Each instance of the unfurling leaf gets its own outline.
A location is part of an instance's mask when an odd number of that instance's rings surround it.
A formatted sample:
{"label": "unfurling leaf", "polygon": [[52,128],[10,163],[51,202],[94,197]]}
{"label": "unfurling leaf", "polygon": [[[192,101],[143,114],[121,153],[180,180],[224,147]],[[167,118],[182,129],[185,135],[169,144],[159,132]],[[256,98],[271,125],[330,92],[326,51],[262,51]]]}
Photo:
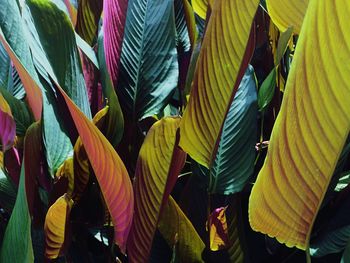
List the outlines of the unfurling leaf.
{"label": "unfurling leaf", "polygon": [[248,65],[253,49],[253,37],[251,30],[254,17],[259,1],[255,0],[243,1],[233,0],[235,1],[214,1],[212,12],[207,28],[198,60],[188,105],[184,113],[180,128],[180,145],[195,161],[204,166],[209,167],[216,152],[216,148],[225,117],[239,84]]}
{"label": "unfurling leaf", "polygon": [[177,130],[181,119],[178,117],[167,117],[155,122],[148,132],[140,151],[136,167],[134,187],[135,201],[135,213],[128,243],[128,254],[132,262],[148,262],[151,249],[152,242],[159,218],[159,215],[162,207],[167,200],[171,191],[184,164],[187,154],[178,148]]}
{"label": "unfurling leaf", "polygon": [[229,240],[228,235],[228,230],[225,211],[226,211],[227,207],[222,207],[216,209],[210,214],[208,223],[208,227],[210,239],[210,248],[213,252],[214,251],[220,250],[225,248],[228,247]]}
{"label": "unfurling leaf", "polygon": [[[297,247],[305,250],[308,246],[312,227],[336,165],[350,130],[350,89],[348,84],[350,80],[350,68],[343,66],[345,61],[350,60],[350,36],[343,25],[347,24],[350,7],[350,2],[346,0],[328,1],[311,0],[307,10],[296,49],[291,69],[289,73],[282,105],[272,132],[266,160],[253,187],[249,203],[249,220],[253,229],[265,233],[290,247]],[[317,58],[317,67],[310,62]]]}
{"label": "unfurling leaf", "polygon": [[45,252],[45,256],[49,259],[55,259],[60,255],[60,251],[62,250],[65,239],[66,228],[67,220],[68,222],[71,206],[72,208],[73,201],[69,199],[66,195],[64,195],[56,200],[56,201],[49,209],[46,216],[44,228],[45,232],[45,241],[46,245]]}

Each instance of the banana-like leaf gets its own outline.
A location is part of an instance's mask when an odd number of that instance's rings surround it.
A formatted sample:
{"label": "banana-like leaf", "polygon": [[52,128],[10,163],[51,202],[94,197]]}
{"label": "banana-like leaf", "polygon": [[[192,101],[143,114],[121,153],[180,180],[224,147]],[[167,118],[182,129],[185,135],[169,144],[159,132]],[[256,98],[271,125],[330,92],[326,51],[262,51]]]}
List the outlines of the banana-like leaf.
{"label": "banana-like leaf", "polygon": [[197,162],[205,167],[209,167],[213,157],[215,156],[219,137],[228,110],[245,70],[248,65],[250,57],[254,48],[250,45],[253,41],[248,41],[253,38],[251,32],[252,23],[259,3],[259,1],[255,0],[242,1],[234,0],[232,1],[215,1],[198,60],[190,96],[189,103],[184,113],[180,128],[181,135],[180,140],[180,146]]}
{"label": "banana-like leaf", "polygon": [[[76,170],[74,168],[73,163],[73,159],[74,158],[70,157],[60,166],[56,173],[56,177],[59,178],[60,178],[63,176],[67,178],[68,182],[67,191],[66,190],[67,196],[72,197],[73,192],[74,188],[74,179],[75,179],[74,175]],[[81,140],[79,140],[79,141],[81,145]]]}
{"label": "banana-like leaf", "polygon": [[[192,51],[197,41],[198,34],[195,21],[195,17],[193,8],[187,0],[182,0],[182,2],[183,10],[186,22],[188,34],[189,36],[191,47]],[[175,9],[176,11],[176,6]]]}
{"label": "banana-like leaf", "polygon": [[216,155],[210,171],[210,177],[208,190],[210,193],[231,194],[241,191],[254,170],[255,152],[255,146],[257,134],[257,92],[254,72],[253,68],[249,66],[244,76],[236,93],[225,120],[222,131]]}
{"label": "banana-like leaf", "polygon": [[186,154],[178,148],[176,134],[181,119],[178,117],[166,117],[156,122],[149,130],[140,151],[136,167],[134,187],[135,201],[135,214],[128,242],[128,254],[132,262],[148,262],[153,239],[162,206],[167,199],[185,162]]}
{"label": "banana-like leaf", "polygon": [[4,152],[10,148],[12,147],[16,134],[16,124],[12,115],[11,109],[9,105],[3,96],[1,92],[0,93],[0,140],[2,147],[2,151]]}
{"label": "banana-like leaf", "polygon": [[115,231],[114,239],[119,246],[122,252],[125,252],[126,242],[130,229],[132,221],[134,206],[134,201],[132,185],[127,171],[122,161],[112,146],[95,125],[90,122],[62,89],[56,83],[57,91],[63,98],[66,104],[77,129],[94,172],[98,181],[109,211],[111,215]]}
{"label": "banana-like leaf", "polygon": [[206,19],[207,12],[208,6],[214,2],[214,0],[192,0],[191,2],[195,13],[200,17],[203,19]]}
{"label": "banana-like leaf", "polygon": [[244,252],[242,248],[242,242],[244,242],[244,240],[240,235],[240,231],[242,231],[243,227],[239,222],[240,222],[239,217],[241,216],[242,210],[238,204],[239,200],[236,196],[233,196],[232,200],[231,200],[227,210],[226,215],[228,223],[228,230],[229,240],[228,253],[230,257],[230,261],[233,262],[237,263],[241,263],[245,262]]}
{"label": "banana-like leaf", "polygon": [[[311,0],[307,11],[296,49],[291,69],[289,73],[282,105],[272,132],[266,159],[252,190],[249,203],[249,220],[253,229],[265,233],[290,247],[294,246],[305,250],[309,242],[311,229],[350,130],[350,89],[348,84],[350,75],[350,68],[343,66],[345,61],[350,59],[350,36],[345,28],[348,23],[348,12],[350,4],[347,0],[335,1],[323,1]],[[317,66],[309,63],[315,57],[318,61]],[[319,45],[326,42],[328,45]]]}
{"label": "banana-like leaf", "polygon": [[[100,19],[103,6],[103,0],[80,0],[79,3],[77,15],[76,31],[89,45],[93,45],[95,39],[95,42],[97,38],[97,34],[98,24]],[[118,1],[113,1],[116,2]]]}
{"label": "banana-like leaf", "polygon": [[[121,59],[121,74],[119,80],[121,85],[115,86],[122,108],[125,114],[134,121],[140,120],[158,113],[167,105],[177,85],[178,79],[178,64],[175,38],[176,34],[174,12],[174,3],[170,0],[130,0],[128,7],[124,38]],[[107,57],[108,57],[107,51],[105,48]]]}
{"label": "banana-like leaf", "polygon": [[74,202],[65,195],[57,199],[55,203],[50,206],[46,215],[44,228],[45,232],[45,244],[46,242],[45,254],[46,258],[50,259],[54,259],[59,256],[63,246],[65,239],[66,224],[69,218],[70,210]]}
{"label": "banana-like leaf", "polygon": [[[34,262],[34,258],[31,235],[31,220],[28,208],[25,186],[25,166],[23,161],[22,164],[20,179],[16,201],[8,224],[5,233],[2,246],[0,252],[0,262],[6,263],[9,262]],[[31,140],[32,132],[32,125],[27,131],[25,140]],[[25,148],[30,146],[25,143]]]}
{"label": "banana-like leaf", "polygon": [[75,34],[71,24],[66,14],[55,5],[48,0],[27,0],[27,4],[30,8],[39,37],[40,41],[57,79],[59,84],[69,96],[88,118],[91,118],[91,115],[84,78],[82,70],[81,62],[75,38]]}
{"label": "banana-like leaf", "polygon": [[213,251],[217,251],[223,249],[227,247],[229,243],[228,233],[228,229],[225,211],[226,211],[227,207],[223,207],[215,209],[211,214],[210,214],[208,222],[209,239],[210,245],[210,249]]}
{"label": "banana-like leaf", "polygon": [[178,247],[180,262],[203,262],[201,255],[205,247],[203,242],[189,220],[176,203],[174,199],[170,197],[165,205],[159,221],[158,228],[162,235],[165,239],[170,247],[173,247],[176,235],[178,240]]}
{"label": "banana-like leaf", "polygon": [[124,35],[124,30],[128,5],[128,0],[104,0],[103,7],[103,37],[104,35],[103,41],[105,57],[107,68],[112,80],[112,82],[115,88],[119,87],[118,83],[118,79],[120,68],[120,59],[122,50],[122,46]]}
{"label": "banana-like leaf", "polygon": [[[16,200],[16,195],[17,193],[15,188],[12,183],[7,177],[4,172],[3,168],[0,167],[0,204],[2,208],[4,208],[9,214],[12,211]],[[0,157],[1,159],[1,155],[0,153]]]}
{"label": "banana-like leaf", "polygon": [[19,100],[10,94],[7,90],[0,88],[0,92],[3,96],[9,105],[15,121],[16,125],[16,134],[19,136],[24,136],[27,129],[33,121],[33,118],[26,104],[23,102]]}
{"label": "banana-like leaf", "polygon": [[300,33],[301,28],[307,8],[310,0],[266,0],[267,7],[269,15],[274,23],[279,29],[282,32],[287,31],[288,27],[293,26],[293,29],[296,34]]}
{"label": "banana-like leaf", "polygon": [[9,77],[11,66],[11,62],[9,57],[4,47],[0,41],[0,87],[2,88],[6,88],[8,85]]}
{"label": "banana-like leaf", "polygon": [[184,3],[188,3],[189,4],[187,1],[179,0],[175,0],[174,3],[175,19],[176,31],[177,35],[176,33],[177,46],[181,48],[184,52],[188,52],[191,48],[191,43],[189,33],[187,26],[186,16]]}
{"label": "banana-like leaf", "polygon": [[26,93],[25,89],[22,82],[17,70],[16,69],[12,62],[9,70],[8,83],[7,87],[5,87],[8,92],[16,98],[21,100],[25,97]]}

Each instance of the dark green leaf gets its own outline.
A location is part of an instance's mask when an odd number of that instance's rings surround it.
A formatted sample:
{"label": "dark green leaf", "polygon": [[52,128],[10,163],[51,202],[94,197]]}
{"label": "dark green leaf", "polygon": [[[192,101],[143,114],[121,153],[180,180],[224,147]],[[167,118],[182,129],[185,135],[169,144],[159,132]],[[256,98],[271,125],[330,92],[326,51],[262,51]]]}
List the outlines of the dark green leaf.
{"label": "dark green leaf", "polygon": [[258,105],[259,111],[261,111],[265,110],[271,101],[273,97],[275,92],[276,81],[276,77],[277,71],[276,73],[276,68],[273,68],[273,69],[266,78],[263,82],[258,92]]}

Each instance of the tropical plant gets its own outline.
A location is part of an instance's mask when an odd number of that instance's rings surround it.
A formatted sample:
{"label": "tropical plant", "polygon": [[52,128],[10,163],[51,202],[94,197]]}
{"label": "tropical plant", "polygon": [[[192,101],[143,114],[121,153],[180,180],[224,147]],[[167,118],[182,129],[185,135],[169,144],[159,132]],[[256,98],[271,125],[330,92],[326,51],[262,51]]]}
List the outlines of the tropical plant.
{"label": "tropical plant", "polygon": [[350,13],[350,1],[286,0],[78,0],[0,0],[0,262],[290,262],[350,262],[350,107],[350,36],[347,26],[347,17]]}

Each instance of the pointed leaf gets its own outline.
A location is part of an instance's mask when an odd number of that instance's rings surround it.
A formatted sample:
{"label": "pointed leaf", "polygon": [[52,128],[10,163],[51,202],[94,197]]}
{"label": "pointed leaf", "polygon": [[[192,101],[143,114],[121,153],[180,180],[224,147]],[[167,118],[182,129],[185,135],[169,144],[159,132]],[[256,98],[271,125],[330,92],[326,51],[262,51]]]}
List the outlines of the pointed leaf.
{"label": "pointed leaf", "polygon": [[251,53],[253,49],[250,45],[246,48],[250,38],[253,19],[259,3],[257,0],[241,1],[236,0],[232,1],[215,1],[201,50],[198,60],[189,102],[184,114],[180,129],[181,133],[180,146],[195,160],[202,165],[209,167],[216,150],[215,149],[226,114],[246,68],[248,65]]}
{"label": "pointed leaf", "polygon": [[[175,28],[174,7],[173,1],[169,0],[131,0],[129,1],[121,59],[121,68],[120,85],[115,85],[122,108],[128,117],[132,118],[132,121],[137,121],[158,113],[166,106],[172,95],[177,85],[178,79],[178,65],[175,38],[176,32]],[[109,56],[105,48],[107,57]]]}
{"label": "pointed leaf", "polygon": [[[305,250],[308,246],[312,226],[350,130],[350,89],[348,84],[350,80],[350,68],[343,66],[345,60],[350,59],[350,37],[344,26],[348,23],[348,10],[350,10],[350,4],[347,0],[335,1],[323,1],[311,0],[305,18],[296,49],[291,69],[289,73],[282,105],[272,132],[267,157],[252,190],[249,203],[249,220],[253,229],[265,233],[290,247],[294,246]],[[312,66],[308,62],[314,58],[318,58],[317,68]]]}
{"label": "pointed leaf", "polygon": [[[25,165],[22,161],[22,165],[17,197],[16,202],[6,229],[3,242],[0,253],[0,262],[34,262],[34,258],[32,245],[31,234],[31,220],[28,208],[25,186]],[[30,146],[26,141],[31,139],[34,126],[30,126],[26,134],[25,143],[25,148]]]}
{"label": "pointed leaf", "polygon": [[211,179],[209,182],[208,192],[212,193],[229,194],[240,192],[246,184],[247,181],[254,171],[255,151],[255,146],[257,134],[257,95],[254,71],[252,67],[249,66],[241,82],[231,106],[224,122],[216,156],[212,164],[210,172]]}
{"label": "pointed leaf", "polygon": [[0,87],[2,88],[6,88],[8,85],[10,69],[11,69],[11,62],[9,57],[4,47],[0,41]]}
{"label": "pointed leaf", "polygon": [[178,245],[180,262],[203,262],[201,255],[205,247],[203,242],[198,235],[196,231],[189,220],[171,196],[168,201],[165,205],[158,226],[158,228],[170,247],[174,245],[175,236],[178,235]]}
{"label": "pointed leaf", "polygon": [[287,31],[288,27],[293,26],[293,29],[296,34],[300,33],[301,28],[308,4],[311,0],[266,0],[268,12],[271,18],[274,23],[279,29],[282,32]]}
{"label": "pointed leaf", "polygon": [[62,248],[65,239],[66,223],[69,219],[69,215],[73,202],[65,195],[56,200],[56,201],[48,210],[46,215],[44,228],[45,230],[45,244],[46,242],[45,254],[46,258],[50,259],[54,259],[58,257]]}
{"label": "pointed leaf", "polygon": [[114,239],[119,246],[122,252],[125,252],[125,247],[132,221],[134,202],[133,192],[131,182],[127,171],[123,163],[118,155],[106,138],[102,134],[95,125],[91,123],[58,85],[57,90],[63,97],[78,131],[89,159],[98,181],[109,211],[111,215],[115,231]]}
{"label": "pointed leaf", "polygon": [[167,199],[185,162],[186,157],[186,153],[180,150],[176,144],[176,133],[181,119],[178,117],[166,117],[156,122],[149,130],[140,150],[136,168],[134,185],[135,203],[135,214],[128,242],[128,254],[132,262],[148,262],[153,239],[162,206]]}
{"label": "pointed leaf", "polygon": [[258,96],[258,103],[259,111],[264,111],[268,106],[273,98],[274,94],[275,94],[276,80],[277,68],[274,67],[264,81],[259,89]]}

